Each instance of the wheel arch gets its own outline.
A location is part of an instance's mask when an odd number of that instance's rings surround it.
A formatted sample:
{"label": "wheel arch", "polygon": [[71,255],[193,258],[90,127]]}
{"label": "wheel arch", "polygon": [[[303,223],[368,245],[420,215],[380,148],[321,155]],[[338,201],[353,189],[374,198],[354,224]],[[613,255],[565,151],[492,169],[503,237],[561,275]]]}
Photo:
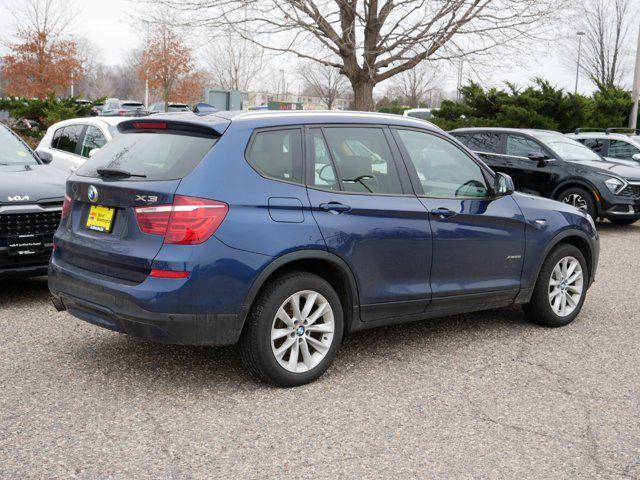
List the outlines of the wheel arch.
{"label": "wheel arch", "polygon": [[291,271],[304,271],[318,275],[328,281],[337,292],[341,300],[345,318],[344,326],[345,331],[349,331],[354,321],[359,320],[359,315],[358,311],[359,303],[358,289],[355,277],[351,269],[346,262],[336,255],[323,250],[310,249],[289,253],[278,257],[265,267],[254,281],[245,298],[242,308],[240,319],[244,324],[247,316],[255,300],[261,292],[272,279]]}
{"label": "wheel arch", "polygon": [[552,198],[558,200],[561,193],[571,188],[581,188],[586,190],[593,196],[595,203],[597,216],[599,216],[600,210],[600,200],[601,196],[597,188],[589,180],[578,178],[572,178],[564,181],[557,186],[555,188],[552,193]]}

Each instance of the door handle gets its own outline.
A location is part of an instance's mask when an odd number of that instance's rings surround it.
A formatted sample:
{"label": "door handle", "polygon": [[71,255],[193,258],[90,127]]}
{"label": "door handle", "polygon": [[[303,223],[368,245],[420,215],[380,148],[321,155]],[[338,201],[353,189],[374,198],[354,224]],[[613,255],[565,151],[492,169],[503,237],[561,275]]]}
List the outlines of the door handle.
{"label": "door handle", "polygon": [[440,208],[434,209],[429,212],[433,215],[440,218],[448,218],[453,216],[457,213],[447,208],[441,207]]}
{"label": "door handle", "polygon": [[350,211],[351,207],[338,202],[330,202],[328,203],[323,203],[319,205],[320,210],[328,212],[335,214],[339,214],[345,212]]}

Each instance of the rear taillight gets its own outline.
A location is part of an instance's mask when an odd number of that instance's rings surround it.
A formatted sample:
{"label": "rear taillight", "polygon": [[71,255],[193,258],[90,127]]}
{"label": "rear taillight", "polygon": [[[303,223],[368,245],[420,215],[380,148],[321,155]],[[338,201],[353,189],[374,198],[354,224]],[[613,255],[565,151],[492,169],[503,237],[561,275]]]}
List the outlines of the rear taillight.
{"label": "rear taillight", "polygon": [[189,276],[190,272],[182,271],[162,270],[158,269],[152,269],[149,275],[150,277],[159,278],[174,279],[178,279],[185,278]]}
{"label": "rear taillight", "polygon": [[222,202],[194,197],[180,196],[175,196],[173,205],[162,205],[150,207],[138,207],[134,209],[139,226],[142,232],[149,234],[164,236],[164,243],[187,245],[201,244],[210,238],[223,221],[228,211],[228,205]]}
{"label": "rear taillight", "polygon": [[61,220],[63,220],[68,217],[71,211],[72,203],[72,198],[67,194],[65,194],[62,209],[61,216]]}

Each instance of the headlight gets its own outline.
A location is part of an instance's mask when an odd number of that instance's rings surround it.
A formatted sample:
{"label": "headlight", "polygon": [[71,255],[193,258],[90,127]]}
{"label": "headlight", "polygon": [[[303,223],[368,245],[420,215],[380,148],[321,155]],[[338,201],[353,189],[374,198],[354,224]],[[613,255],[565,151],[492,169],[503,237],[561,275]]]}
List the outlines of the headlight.
{"label": "headlight", "polygon": [[626,186],[626,183],[622,180],[617,178],[613,178],[613,177],[608,179],[604,182],[607,187],[612,193],[617,194]]}
{"label": "headlight", "polygon": [[586,215],[587,219],[592,227],[594,231],[597,231],[596,225],[594,220],[591,216],[591,215],[587,213]]}

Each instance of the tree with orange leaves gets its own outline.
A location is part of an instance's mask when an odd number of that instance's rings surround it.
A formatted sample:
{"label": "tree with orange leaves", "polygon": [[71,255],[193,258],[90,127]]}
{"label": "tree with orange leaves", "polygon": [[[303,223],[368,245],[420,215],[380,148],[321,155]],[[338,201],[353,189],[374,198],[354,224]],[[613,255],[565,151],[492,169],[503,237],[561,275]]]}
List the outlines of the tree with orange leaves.
{"label": "tree with orange leaves", "polygon": [[2,58],[2,74],[5,83],[4,89],[8,95],[43,98],[52,93],[60,94],[70,87],[74,76],[79,77],[81,72],[81,62],[76,42],[64,36],[64,30],[68,27],[69,19],[60,4],[53,0],[25,0],[23,7],[14,13],[18,26],[15,37],[17,41],[9,46],[10,52]]}
{"label": "tree with orange leaves", "polygon": [[177,33],[165,24],[157,24],[147,38],[146,47],[142,53],[139,71],[140,79],[149,81],[149,87],[159,95],[165,103],[167,109],[170,102],[188,102],[198,99],[202,94],[203,79],[201,74],[196,71],[193,59],[192,50],[182,42]]}

